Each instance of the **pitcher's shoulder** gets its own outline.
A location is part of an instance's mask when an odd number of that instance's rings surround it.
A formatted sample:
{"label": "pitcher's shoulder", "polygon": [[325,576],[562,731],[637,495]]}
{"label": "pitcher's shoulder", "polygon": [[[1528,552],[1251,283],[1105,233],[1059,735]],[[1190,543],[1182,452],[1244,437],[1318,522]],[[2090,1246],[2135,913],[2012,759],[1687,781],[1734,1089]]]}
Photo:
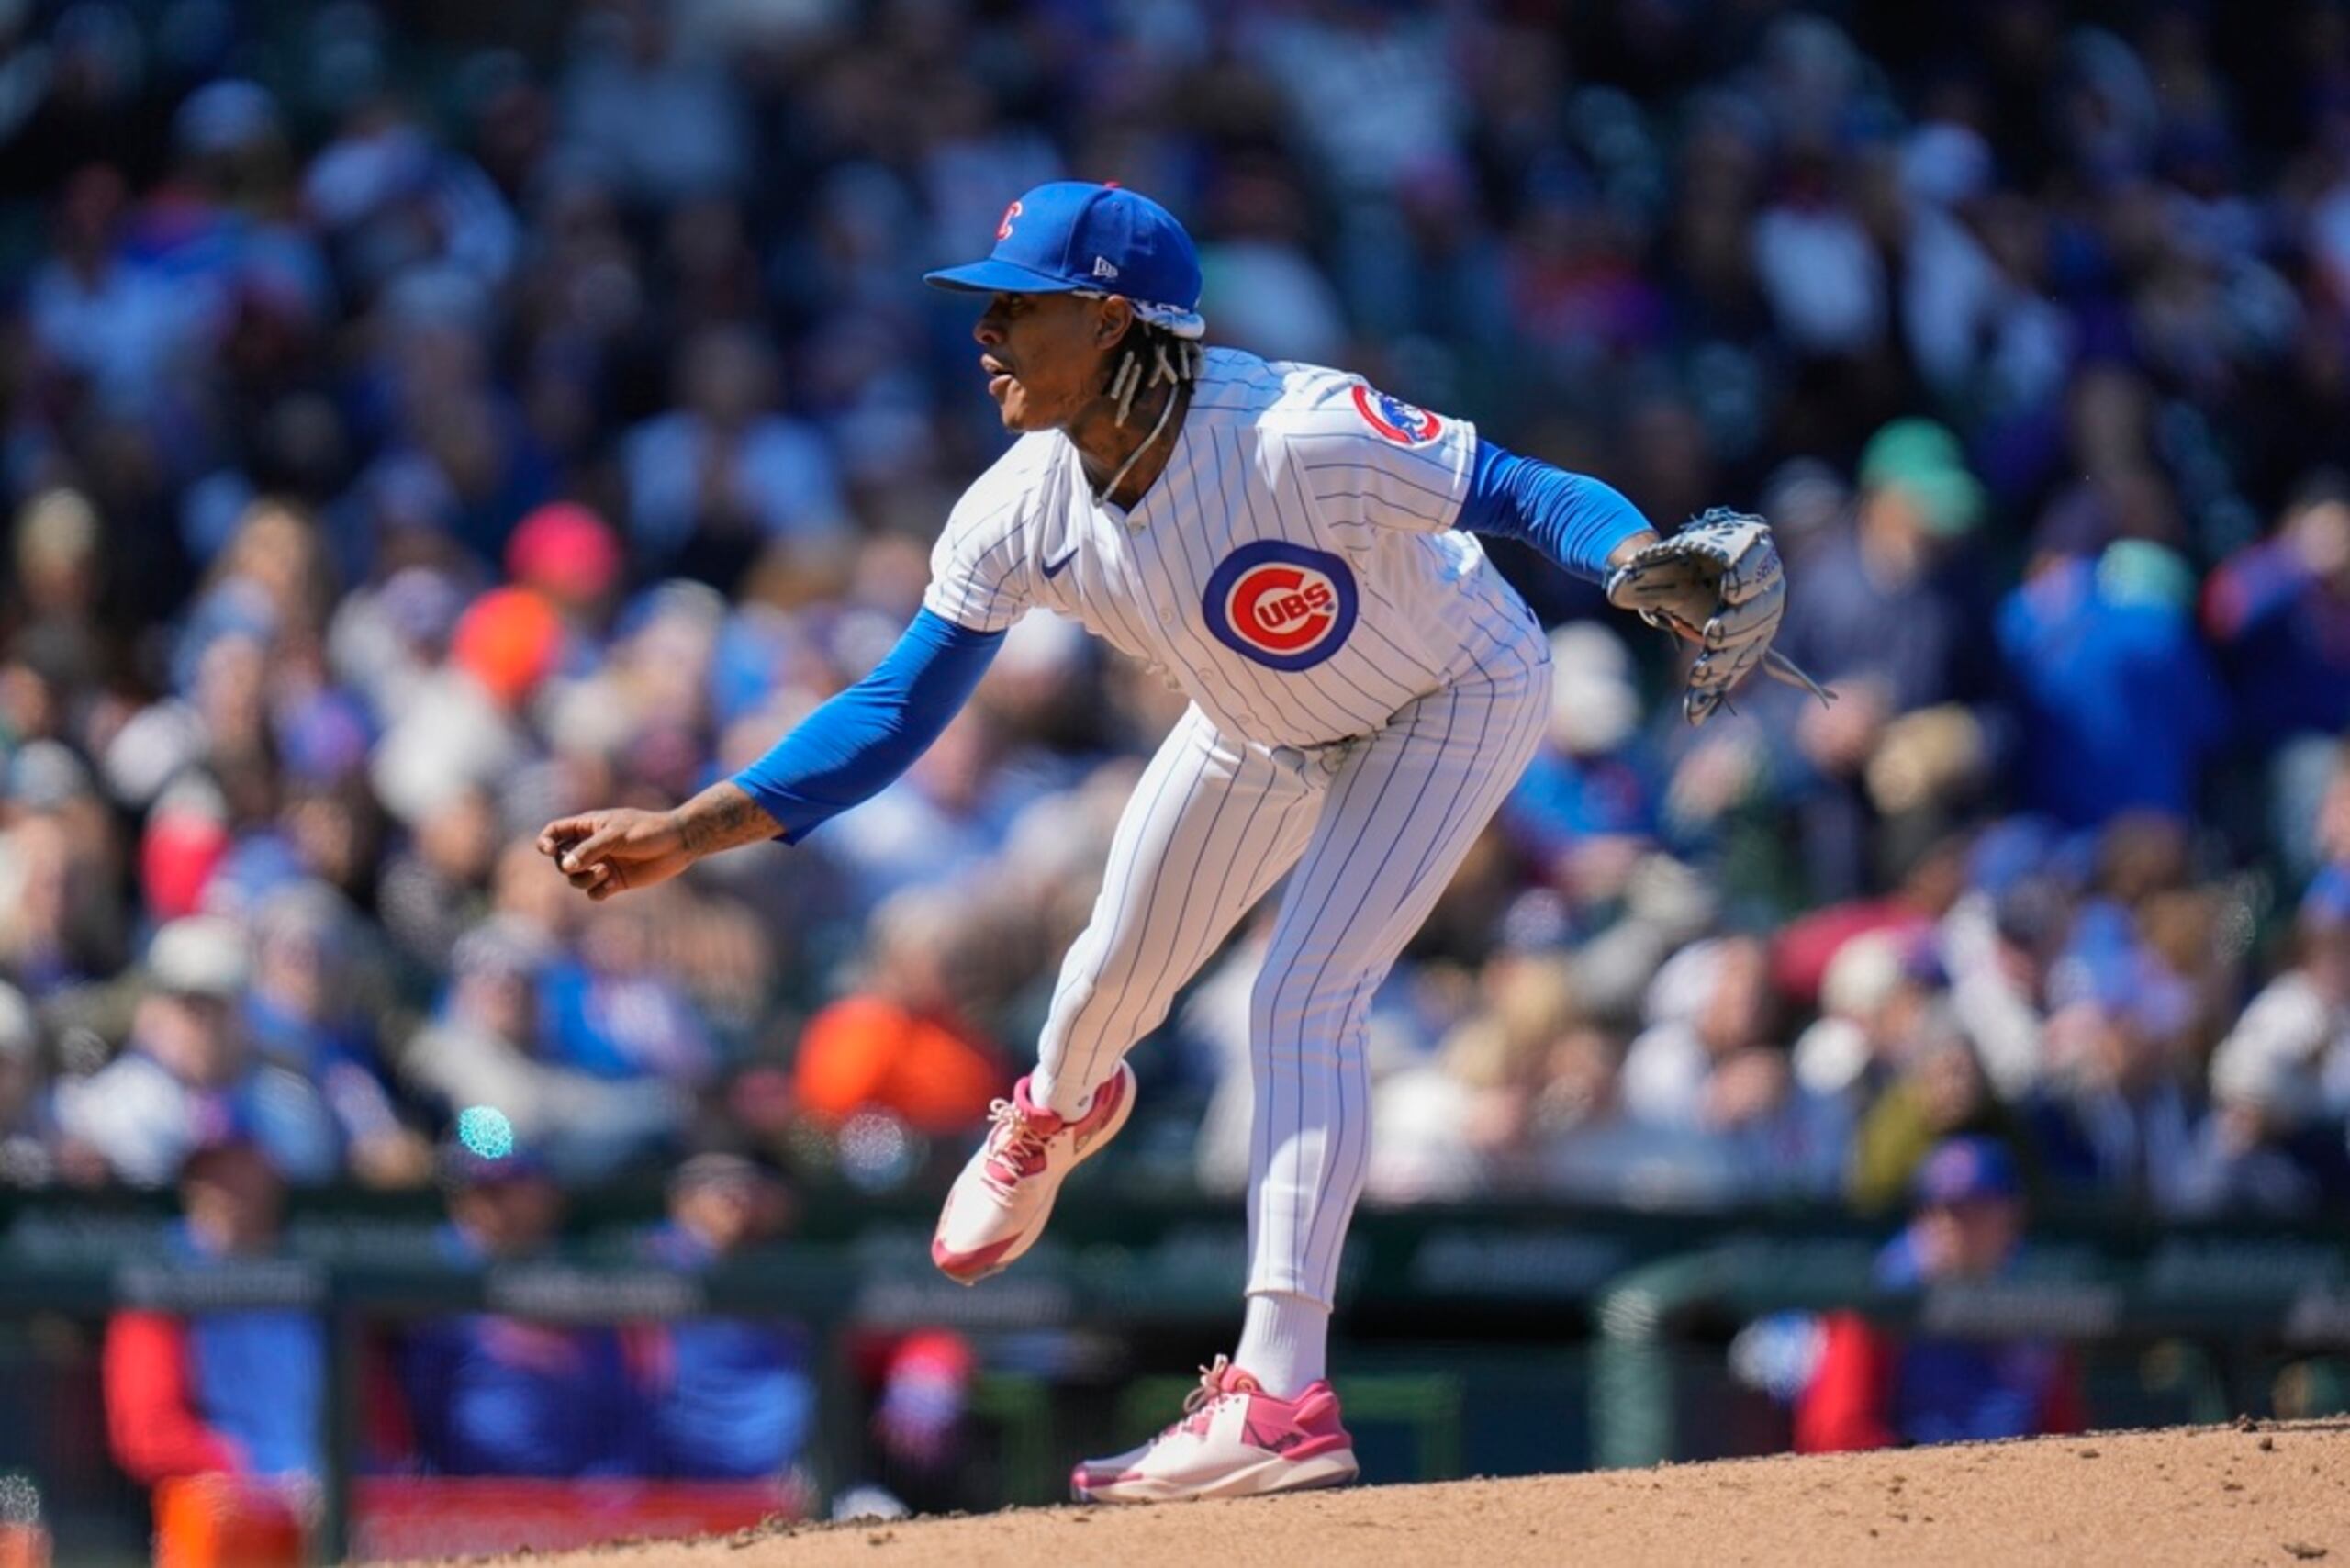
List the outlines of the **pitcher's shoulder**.
{"label": "pitcher's shoulder", "polygon": [[1295,413],[1320,409],[1345,396],[1347,387],[1360,379],[1330,368],[1299,362],[1268,360],[1241,350],[1219,347],[1207,350],[1193,402],[1194,409],[1248,420],[1277,420]]}
{"label": "pitcher's shoulder", "polygon": [[1054,431],[1038,431],[1021,437],[968,485],[950,512],[946,532],[949,536],[1000,538],[1050,511],[1062,489],[1062,465],[1070,448],[1065,438]]}

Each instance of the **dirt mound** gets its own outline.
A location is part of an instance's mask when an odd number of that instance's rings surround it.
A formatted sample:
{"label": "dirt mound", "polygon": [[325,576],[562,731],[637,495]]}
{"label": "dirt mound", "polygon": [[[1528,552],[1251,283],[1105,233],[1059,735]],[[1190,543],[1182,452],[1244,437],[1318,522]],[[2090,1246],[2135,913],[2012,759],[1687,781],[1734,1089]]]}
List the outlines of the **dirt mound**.
{"label": "dirt mound", "polygon": [[2149,1565],[2350,1563],[2350,1421],[2127,1433],[1851,1456],[1792,1457],[1506,1481],[1479,1481],[1147,1508],[1054,1508],[881,1524],[811,1526],[699,1542],[648,1544],[508,1561],[549,1568],[1034,1568],[1040,1563],[1189,1568],[1208,1564],[1446,1564],[1449,1568],[1496,1568],[1500,1565],[1731,1563],[1830,1568],[1842,1564]]}

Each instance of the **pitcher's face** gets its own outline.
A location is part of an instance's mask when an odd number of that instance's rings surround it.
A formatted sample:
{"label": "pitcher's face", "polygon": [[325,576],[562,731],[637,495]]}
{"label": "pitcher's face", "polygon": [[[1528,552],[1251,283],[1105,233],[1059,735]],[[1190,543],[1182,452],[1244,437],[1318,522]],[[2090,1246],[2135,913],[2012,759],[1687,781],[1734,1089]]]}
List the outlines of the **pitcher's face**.
{"label": "pitcher's face", "polygon": [[1126,323],[1108,300],[1069,294],[999,294],[994,295],[972,332],[983,351],[979,363],[990,377],[988,391],[998,406],[1004,429],[1018,433],[1066,428],[1103,392],[1110,353],[1125,331]]}

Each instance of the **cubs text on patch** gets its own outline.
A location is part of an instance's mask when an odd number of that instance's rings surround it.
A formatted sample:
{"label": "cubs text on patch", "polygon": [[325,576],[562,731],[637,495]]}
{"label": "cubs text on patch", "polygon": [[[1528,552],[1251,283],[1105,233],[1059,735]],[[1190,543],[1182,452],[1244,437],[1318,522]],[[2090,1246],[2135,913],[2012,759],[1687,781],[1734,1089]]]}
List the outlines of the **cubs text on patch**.
{"label": "cubs text on patch", "polygon": [[1334,655],[1344,644],[1358,612],[1357,587],[1350,568],[1338,555],[1283,541],[1267,539],[1236,548],[1211,575],[1205,588],[1203,607],[1209,631],[1225,645],[1256,662],[1284,672],[1310,668]]}

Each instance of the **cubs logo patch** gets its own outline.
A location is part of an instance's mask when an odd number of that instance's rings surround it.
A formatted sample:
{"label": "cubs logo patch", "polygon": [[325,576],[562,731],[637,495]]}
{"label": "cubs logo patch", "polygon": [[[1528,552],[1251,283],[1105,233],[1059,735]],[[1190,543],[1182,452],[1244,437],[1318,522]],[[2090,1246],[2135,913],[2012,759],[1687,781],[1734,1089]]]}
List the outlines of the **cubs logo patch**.
{"label": "cubs logo patch", "polygon": [[1359,413],[1379,437],[1407,448],[1425,446],[1438,440],[1443,432],[1443,420],[1438,416],[1360,383],[1352,387],[1352,400]]}
{"label": "cubs logo patch", "polygon": [[1205,588],[1203,606],[1208,631],[1224,645],[1260,665],[1290,673],[1310,668],[1331,657],[1343,646],[1358,614],[1358,588],[1346,561],[1334,554],[1280,541],[1260,541],[1237,549],[1215,568]]}
{"label": "cubs logo patch", "polygon": [[1013,232],[1014,219],[1023,214],[1024,209],[1022,200],[1014,199],[1009,204],[1001,219],[994,237],[999,242],[1007,240]]}

